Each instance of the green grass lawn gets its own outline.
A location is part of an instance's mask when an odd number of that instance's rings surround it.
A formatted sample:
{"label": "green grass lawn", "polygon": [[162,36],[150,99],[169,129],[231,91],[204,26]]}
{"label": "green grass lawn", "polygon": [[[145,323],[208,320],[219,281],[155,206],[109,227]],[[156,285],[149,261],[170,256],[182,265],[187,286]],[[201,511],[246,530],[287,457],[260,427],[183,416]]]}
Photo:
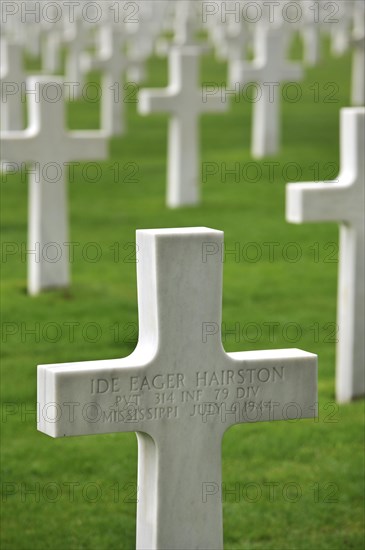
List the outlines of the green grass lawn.
{"label": "green grass lawn", "polygon": [[[238,324],[239,337],[223,334],[226,351],[296,347],[319,354],[319,420],[239,425],[228,432],[223,440],[224,531],[225,549],[361,549],[363,542],[363,400],[341,407],[334,403],[337,261],[337,227],[333,224],[290,225],[284,221],[285,183],[291,179],[302,181],[331,178],[339,157],[339,108],[349,105],[350,56],[330,58],[327,43],[322,64],[306,71],[300,102],[283,102],[283,144],[280,156],[255,163],[250,155],[251,104],[246,101],[232,102],[228,115],[206,115],[202,120],[202,177],[205,168],[218,172],[204,178],[201,207],[172,211],[165,208],[167,116],[140,117],[133,102],[127,104],[129,131],[124,137],[110,141],[110,158],[101,164],[101,179],[95,183],[82,176],[82,165],[75,170],[75,180],[69,184],[71,241],[76,243],[70,291],[47,292],[33,299],[26,295],[26,263],[19,252],[27,234],[27,184],[17,175],[2,182],[3,243],[15,243],[19,251],[2,261],[3,346],[2,377],[2,546],[3,550],[130,549],[135,546],[137,449],[135,434],[116,434],[54,440],[36,431],[36,364],[105,359],[125,356],[134,349],[137,338],[136,264],[133,260],[136,228],[203,226],[224,230],[227,250],[235,250],[224,262],[223,315],[224,333]],[[98,120],[97,105],[81,101],[69,105],[70,128],[97,128]],[[209,56],[203,62],[202,81],[224,82],[226,67]],[[167,82],[165,60],[154,59],[150,61],[148,86],[162,86]],[[222,177],[223,162],[228,170],[239,164],[241,175]],[[119,167],[119,181],[114,181],[116,162]]]}

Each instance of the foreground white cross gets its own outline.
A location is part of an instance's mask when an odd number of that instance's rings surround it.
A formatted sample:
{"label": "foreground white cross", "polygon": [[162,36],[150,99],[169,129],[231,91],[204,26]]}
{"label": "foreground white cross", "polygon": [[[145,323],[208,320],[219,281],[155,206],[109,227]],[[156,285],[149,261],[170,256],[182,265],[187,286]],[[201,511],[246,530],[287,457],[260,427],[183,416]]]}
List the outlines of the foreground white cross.
{"label": "foreground white cross", "polygon": [[138,109],[141,114],[160,113],[171,113],[169,124],[168,149],[168,175],[167,204],[171,207],[178,207],[186,205],[195,205],[199,203],[199,183],[200,177],[199,154],[200,147],[199,138],[199,117],[202,113],[213,112],[222,112],[227,110],[228,104],[221,100],[221,94],[217,93],[213,98],[210,94],[205,97],[200,85],[199,58],[201,51],[199,47],[191,46],[173,46],[169,54],[169,73],[170,83],[166,89],[144,89],[140,91]]}
{"label": "foreground white cross", "polygon": [[347,108],[341,110],[341,135],[340,139],[341,155],[341,170],[336,182],[290,184],[287,186],[286,205],[286,219],[294,223],[328,221],[340,223],[340,248],[338,294],[338,310],[337,314],[339,334],[337,347],[336,370],[336,394],[339,401],[344,402],[365,394],[364,335],[365,330],[364,297],[364,201],[365,175],[364,162],[365,140],[365,108]]}
{"label": "foreground white cross", "polygon": [[303,78],[303,69],[299,64],[287,61],[286,56],[289,34],[284,28],[269,27],[263,24],[256,28],[254,44],[255,58],[253,62],[234,60],[230,63],[230,74],[229,78],[231,86],[239,84],[244,85],[250,82],[255,82],[259,85],[257,98],[253,104],[253,117],[251,150],[254,157],[259,158],[269,155],[274,155],[278,153],[280,146],[280,130],[281,126],[280,119],[281,92],[280,85],[283,81],[297,82]]}
{"label": "foreground white cross", "polygon": [[222,346],[220,333],[222,301],[222,258],[223,232],[205,228],[137,230],[138,268],[139,341],[136,349],[128,358],[110,360],[38,366],[38,402],[40,407],[39,430],[53,437],[136,431],[139,447],[138,472],[137,548],[141,550],[221,549],[223,545],[221,497],[211,488],[221,488],[221,447],[223,434],[229,427],[239,423],[299,418],[313,418],[316,414],[317,386],[317,359],[315,355],[296,349],[226,353]]}
{"label": "foreground white cross", "polygon": [[16,169],[22,163],[31,162],[29,174],[28,240],[28,292],[35,295],[43,289],[69,286],[68,214],[65,178],[65,173],[70,162],[78,160],[104,160],[107,156],[107,139],[100,131],[76,131],[70,132],[65,129],[64,87],[62,78],[38,77],[27,78],[27,89],[33,91],[28,98],[28,112],[29,126],[25,131],[1,132],[2,150],[3,157],[7,162],[18,163]]}

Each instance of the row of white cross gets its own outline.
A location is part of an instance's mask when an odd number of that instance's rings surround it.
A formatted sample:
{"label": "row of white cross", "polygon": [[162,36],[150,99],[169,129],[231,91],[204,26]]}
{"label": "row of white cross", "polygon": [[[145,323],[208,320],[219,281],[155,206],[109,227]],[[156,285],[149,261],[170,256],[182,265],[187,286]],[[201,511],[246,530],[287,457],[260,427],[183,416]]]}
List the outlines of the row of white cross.
{"label": "row of white cross", "polygon": [[[46,5],[33,1],[14,0],[3,7],[2,14],[3,28],[20,42],[26,45],[32,55],[42,55],[46,68],[48,59],[52,66],[64,43],[73,40],[82,45],[85,40],[92,40],[95,28],[113,23],[141,45],[144,37],[149,49],[156,39],[161,52],[166,51],[167,38],[160,39],[162,33],[172,34],[174,43],[184,45],[196,40],[198,33],[204,32],[214,44],[219,55],[237,53],[237,46],[249,43],[251,30],[259,24],[286,26],[302,35],[305,49],[304,56],[307,63],[318,63],[320,51],[319,32],[330,37],[332,54],[342,54],[350,47],[354,25],[357,29],[365,12],[362,0],[341,0],[335,4],[328,4],[327,0],[300,0],[283,4],[258,0],[230,0],[223,2],[212,2],[197,0],[154,0],[153,4],[148,0],[137,0],[131,4],[124,0],[116,4],[114,0],[67,2],[57,0]],[[245,37],[240,41],[239,34]]]}
{"label": "row of white cross", "polygon": [[[287,194],[287,220],[296,223],[311,221],[333,221],[341,224],[339,287],[338,300],[338,316],[341,335],[338,347],[338,365],[344,365],[344,371],[348,373],[348,365],[358,365],[363,359],[362,333],[364,326],[364,173],[364,108],[342,109],[341,122],[341,171],[335,183],[289,184]],[[29,175],[29,205],[28,248],[33,251],[38,245],[42,251],[49,243],[57,243],[64,250],[58,262],[38,261],[35,255],[29,255],[28,272],[28,292],[35,295],[45,288],[65,287],[69,285],[69,265],[67,259],[68,227],[67,204],[65,180],[52,184],[44,179],[43,167],[54,157],[61,167],[78,158],[103,159],[106,155],[106,140],[96,132],[64,132],[64,102],[49,103],[32,101],[30,105],[29,118],[30,124],[27,132],[15,132],[2,142],[6,158],[18,162],[28,160],[35,164]],[[345,384],[340,375],[337,390],[339,400],[345,400],[364,391],[363,383],[354,376]],[[175,183],[181,161],[177,150],[174,154],[176,165],[169,168],[175,171]],[[35,78],[31,85],[38,88],[40,95],[47,83]],[[170,189],[172,199],[180,188],[176,186]],[[190,138],[185,128],[181,133],[186,141]],[[179,127],[171,130],[179,133]]]}
{"label": "row of white cross", "polygon": [[[228,108],[227,97],[252,81],[258,85],[257,99],[253,105],[252,144],[251,153],[256,158],[277,154],[280,146],[281,123],[280,110],[281,93],[278,87],[287,80],[292,84],[304,78],[301,64],[287,61],[287,52],[292,34],[283,28],[272,25],[260,25],[256,28],[254,44],[254,58],[253,62],[243,61],[238,57],[231,60],[229,71],[230,90],[211,83],[204,88],[200,88],[199,58],[203,48],[196,46],[170,47],[169,60],[169,87],[165,90],[142,90],[138,105],[140,113],[166,112],[172,115],[169,136],[168,190],[167,203],[172,207],[197,204],[199,195],[198,191],[199,169],[197,154],[199,150],[198,121],[201,114],[207,111],[223,111]],[[102,72],[101,115],[101,129],[108,136],[122,135],[125,130],[124,112],[126,87],[122,76],[129,67],[134,67],[134,72],[143,73],[143,63],[137,59],[131,60],[123,52],[126,37],[114,24],[99,27],[100,44],[96,55],[84,51],[79,44],[84,32],[76,32],[73,42],[76,54],[67,58],[67,77],[64,81],[65,91],[73,83],[71,97],[78,97],[83,87],[83,73],[96,68]],[[5,37],[2,41],[2,52],[1,117],[3,130],[19,130],[23,128],[23,109],[24,91],[28,88],[22,58],[22,46]],[[364,104],[364,29],[357,34],[353,78],[356,99],[355,103]],[[182,166],[190,166],[190,174],[182,187]],[[186,104],[190,105],[191,117],[182,116],[181,112]],[[184,138],[187,132],[190,139]]]}
{"label": "row of white cross", "polygon": [[[62,253],[58,262],[39,261],[36,255],[28,255],[28,292],[35,295],[43,289],[69,286],[70,281],[69,264],[67,260],[68,226],[66,187],[63,172],[68,163],[78,160],[104,160],[107,156],[107,134],[99,131],[70,132],[65,130],[65,117],[63,96],[64,82],[62,78],[32,77],[27,80],[28,96],[28,113],[29,125],[26,130],[20,130],[19,104],[15,109],[11,100],[17,94],[10,94],[6,104],[9,117],[5,119],[10,127],[19,127],[2,133],[3,169],[8,172],[16,170],[19,163],[28,162],[32,165],[29,176],[28,248],[33,251],[38,246],[42,251],[50,243],[58,243]],[[346,167],[339,176],[339,185],[313,184],[314,202],[309,208],[303,202],[303,220],[298,212],[293,215],[293,208],[300,208],[288,194],[288,220],[296,222],[310,219],[319,221],[329,219],[341,223],[341,254],[338,315],[344,336],[340,340],[337,357],[340,364],[353,365],[358,363],[357,357],[362,357],[360,346],[364,317],[361,296],[363,272],[363,233],[361,223],[363,219],[362,202],[364,170],[361,155],[354,155],[355,148],[345,143],[361,144],[362,110],[352,110],[356,119],[354,123],[342,124],[342,165]],[[166,112],[170,114],[168,166],[168,205],[172,207],[197,204],[199,200],[198,172],[199,168],[199,130],[198,119],[201,113],[226,110],[228,105],[219,94],[203,94],[199,86],[199,46],[175,46],[170,49],[169,60],[170,83],[166,89],[142,90],[139,95],[139,109],[141,113]],[[274,27],[261,26],[256,32],[257,58],[251,66],[240,62],[233,67],[241,81],[281,80],[299,78],[301,71],[300,65],[285,62],[285,43],[289,36]],[[259,125],[254,126],[254,145],[257,155],[277,152],[279,128],[278,103],[271,100],[268,92],[255,105]],[[98,58],[85,54],[81,62],[89,67],[102,65],[110,68],[104,73],[107,87],[111,85],[123,63],[112,52],[120,46],[121,33],[106,32]],[[338,382],[337,396],[341,400],[346,400],[364,390],[351,375],[347,384]],[[103,100],[103,112],[108,114],[113,126],[110,130],[121,131],[120,103]],[[56,160],[62,174],[55,185],[45,178],[44,167]],[[19,67],[21,54],[20,48],[13,44],[8,52],[14,76]],[[337,196],[338,188],[346,198],[340,197],[335,207],[332,197]],[[57,98],[60,91],[60,100],[50,100],[50,94]]]}
{"label": "row of white cross", "polygon": [[[326,16],[327,3],[302,1],[303,15],[297,23],[286,21],[271,10],[269,2],[262,2],[263,16],[257,21],[250,23],[233,14],[241,2],[226,2],[218,9],[219,4],[190,1],[179,1],[170,3],[155,1],[152,10],[150,2],[135,3],[138,16],[130,22],[128,16],[113,21],[111,7],[115,5],[107,2],[102,4],[104,16],[93,25],[82,12],[82,2],[72,17],[57,19],[53,22],[27,23],[26,16],[20,21],[22,10],[5,12],[4,42],[9,42],[12,50],[19,48],[30,52],[32,40],[37,38],[41,46],[43,75],[61,71],[61,49],[66,48],[65,81],[77,84],[73,89],[73,97],[78,98],[82,92],[86,72],[91,69],[100,70],[104,76],[103,97],[106,103],[111,102],[110,82],[118,83],[123,97],[123,85],[125,77],[138,84],[145,75],[145,64],[154,51],[169,52],[172,42],[179,46],[199,44],[204,50],[206,44],[212,45],[218,58],[227,60],[228,66],[228,83],[231,88],[253,81],[260,83],[279,83],[291,77],[295,81],[302,77],[299,66],[293,76],[291,71],[286,72],[286,59],[289,46],[295,30],[301,33],[306,66],[320,62],[320,40],[325,31],[330,32],[332,39],[332,52],[337,55],[345,53],[349,47],[353,48],[352,93],[352,105],[363,105],[365,96],[364,85],[364,5],[363,1],[341,2],[336,5],[339,11],[334,19]],[[2,78],[19,86],[26,81],[21,65],[21,53],[17,52],[7,62],[6,53],[2,54]],[[122,114],[109,106],[102,109],[102,128],[114,135],[120,134],[123,130],[123,123],[113,126],[116,114],[119,120]],[[173,42],[161,37],[161,33],[170,29],[174,36]],[[270,154],[270,147],[261,152],[253,145],[253,153],[257,155]],[[206,30],[206,41],[197,38],[198,30]],[[254,54],[254,60],[252,64],[245,61],[251,50]],[[7,102],[16,101],[11,89],[7,95]],[[5,115],[3,129],[20,129],[7,127]],[[269,80],[276,70],[275,80]],[[316,13],[320,9],[325,12]]]}

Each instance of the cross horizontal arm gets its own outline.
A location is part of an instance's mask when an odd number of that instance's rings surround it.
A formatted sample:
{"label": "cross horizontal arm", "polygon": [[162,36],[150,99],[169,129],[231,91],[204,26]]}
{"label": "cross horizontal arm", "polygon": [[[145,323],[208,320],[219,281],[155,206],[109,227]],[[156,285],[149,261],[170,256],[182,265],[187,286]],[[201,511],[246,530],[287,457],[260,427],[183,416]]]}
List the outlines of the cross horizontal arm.
{"label": "cross horizontal arm", "polygon": [[63,137],[59,137],[58,141],[62,142],[58,149],[56,141],[49,143],[49,149],[47,149],[47,142],[32,128],[22,131],[7,131],[1,132],[1,142],[2,140],[1,155],[2,159],[15,162],[44,162],[57,161],[61,163],[79,160],[106,160],[108,153],[108,146],[107,135],[100,131],[80,131],[66,132],[63,142]]}
{"label": "cross horizontal arm", "polygon": [[172,86],[165,89],[143,89],[139,92],[138,101],[138,110],[140,114],[163,113],[174,113],[178,106],[177,92]]}
{"label": "cross horizontal arm", "polygon": [[301,66],[295,63],[289,63],[277,68],[272,71],[270,67],[265,65],[258,61],[248,62],[239,60],[235,60],[230,63],[230,85],[238,84],[245,85],[252,82],[263,84],[268,87],[286,81],[298,81],[302,79],[304,72]]}
{"label": "cross horizontal arm", "polygon": [[246,62],[238,59],[232,61],[229,68],[230,74],[230,85],[234,85],[238,83],[242,85],[252,82],[262,82],[263,68],[261,64],[254,61],[252,62]]}
{"label": "cross horizontal arm", "polygon": [[287,221],[294,223],[328,221],[337,222],[346,221],[351,215],[351,191],[350,186],[331,182],[325,183],[302,183],[288,184],[286,188],[286,217]]}
{"label": "cross horizontal arm", "polygon": [[68,159],[70,161],[75,160],[105,160],[108,156],[108,137],[106,132],[100,131],[73,131],[67,133],[67,138],[69,138]]}
{"label": "cross horizontal arm", "polygon": [[31,129],[16,131],[5,131],[1,132],[1,159],[14,162],[24,162],[37,160],[39,155],[39,142],[37,133],[33,128]]}
{"label": "cross horizontal arm", "polygon": [[215,95],[209,95],[204,98],[203,95],[203,90],[198,93],[196,111],[201,114],[213,112],[219,112],[223,113],[228,111],[229,107],[229,102],[223,100],[220,93],[218,93]]}
{"label": "cross horizontal arm", "polygon": [[280,77],[280,81],[292,81],[294,82],[302,80],[304,77],[304,71],[302,66],[298,63],[288,63],[287,65],[281,68]]}
{"label": "cross horizontal arm", "polygon": [[88,52],[84,52],[80,57],[80,62],[82,70],[85,73],[91,72],[93,70],[100,71],[106,68],[108,60],[102,59],[99,57],[93,56]]}
{"label": "cross horizontal arm", "polygon": [[108,54],[97,56],[93,56],[88,53],[84,53],[81,57],[81,64],[82,70],[86,73],[92,71],[92,70],[111,73],[119,81],[120,77],[122,73],[128,66],[128,62],[123,53],[118,53],[118,57],[116,58],[113,57],[113,50]]}
{"label": "cross horizontal arm", "polygon": [[138,405],[138,395],[130,396],[130,381],[132,377],[144,372],[144,364],[141,356],[137,350],[127,358],[99,361],[45,365],[38,365],[37,378],[38,396],[37,400],[39,408],[38,430],[54,438],[66,436],[87,435],[95,433],[107,433],[136,431],[142,427],[136,420],[136,412]]}
{"label": "cross horizontal arm", "polygon": [[238,423],[306,418],[313,418],[317,416],[317,355],[297,349],[283,349],[281,350],[272,350],[241,352],[227,354],[233,363],[236,376],[236,394],[230,402],[230,410],[223,407],[221,418],[228,426]]}

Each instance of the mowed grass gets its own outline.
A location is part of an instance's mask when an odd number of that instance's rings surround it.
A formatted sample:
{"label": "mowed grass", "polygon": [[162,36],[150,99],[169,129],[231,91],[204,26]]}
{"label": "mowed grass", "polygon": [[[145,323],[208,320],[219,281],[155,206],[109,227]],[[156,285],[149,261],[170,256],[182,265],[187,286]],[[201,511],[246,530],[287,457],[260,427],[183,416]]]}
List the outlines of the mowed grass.
{"label": "mowed grass", "polygon": [[[321,65],[307,70],[299,102],[283,101],[283,146],[279,156],[254,162],[249,152],[252,106],[243,95],[226,114],[203,116],[201,124],[202,206],[171,211],[165,208],[167,116],[139,117],[135,103],[127,103],[128,134],[110,142],[110,158],[100,164],[100,180],[93,182],[94,170],[82,173],[83,164],[76,168],[74,181],[69,182],[70,239],[75,245],[70,291],[47,292],[33,299],[26,295],[26,264],[20,250],[27,238],[27,184],[17,175],[2,182],[3,247],[13,246],[13,253],[3,257],[2,272],[3,337],[2,386],[2,546],[3,550],[128,549],[135,548],[137,448],[135,434],[115,434],[54,440],[36,431],[36,364],[115,358],[127,355],[134,349],[137,338],[136,268],[134,250],[136,228],[206,226],[224,230],[227,255],[224,264],[223,312],[223,335],[226,351],[296,347],[319,354],[319,420],[239,425],[226,433],[223,444],[223,483],[224,537],[226,549],[363,549],[363,400],[340,407],[334,403],[337,261],[338,230],[335,224],[290,225],[284,220],[285,184],[289,180],[308,181],[334,177],[339,157],[339,108],[349,105],[350,55],[331,59],[326,43]],[[70,128],[98,128],[98,105],[82,101],[67,106]],[[225,82],[225,66],[209,56],[203,60],[202,82]],[[152,59],[146,86],[164,86],[167,80],[165,60]],[[224,166],[229,170],[238,167],[240,174],[224,177]],[[233,327],[239,334],[227,334]]]}

